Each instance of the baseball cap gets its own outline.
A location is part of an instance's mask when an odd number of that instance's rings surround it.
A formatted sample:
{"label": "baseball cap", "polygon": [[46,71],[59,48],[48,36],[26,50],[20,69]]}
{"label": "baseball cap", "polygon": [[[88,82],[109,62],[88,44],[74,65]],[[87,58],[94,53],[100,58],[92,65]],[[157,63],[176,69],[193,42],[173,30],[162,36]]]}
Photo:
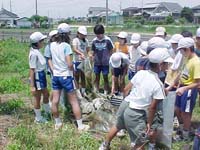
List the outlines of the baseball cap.
{"label": "baseball cap", "polygon": [[172,44],[174,43],[175,45],[177,43],[178,45],[179,40],[183,38],[185,38],[180,34],[174,34],[168,42]]}
{"label": "baseball cap", "polygon": [[133,33],[131,37],[130,43],[133,44],[138,44],[139,43],[141,39],[141,35],[137,33]]}
{"label": "baseball cap", "polygon": [[200,28],[198,28],[196,32],[196,37],[200,37]]}
{"label": "baseball cap", "polygon": [[123,32],[123,31],[119,33],[117,37],[119,38],[126,39],[128,35],[127,32]]}
{"label": "baseball cap", "polygon": [[143,41],[139,47],[138,48],[139,52],[143,55],[147,55],[147,51],[148,43],[147,41]]}
{"label": "baseball cap", "polygon": [[87,35],[87,28],[84,26],[80,26],[78,29],[78,31],[80,34]]}
{"label": "baseball cap", "polygon": [[58,33],[58,31],[56,30],[52,30],[49,34],[49,36],[50,38]]}
{"label": "baseball cap", "polygon": [[167,48],[168,46],[167,42],[162,38],[160,37],[155,37],[151,38],[148,42],[148,47],[155,48]]}
{"label": "baseball cap", "polygon": [[155,35],[160,36],[158,35],[163,36],[164,36],[166,32],[166,29],[163,27],[157,27],[156,30]]}
{"label": "baseball cap", "polygon": [[173,63],[174,61],[172,57],[170,55],[167,49],[168,48],[154,48],[156,49],[152,50],[148,56],[150,62],[155,63],[159,63],[166,62]]}
{"label": "baseball cap", "polygon": [[121,63],[121,56],[119,52],[115,52],[117,53],[113,53],[110,58],[110,64],[111,64],[113,68],[117,68],[120,67]]}
{"label": "baseball cap", "polygon": [[42,34],[41,32],[35,32],[31,34],[30,37],[30,42],[33,43],[37,43],[42,40],[46,38],[47,38],[47,36]]}
{"label": "baseball cap", "polygon": [[181,49],[182,48],[189,48],[193,46],[194,46],[195,43],[193,39],[189,37],[185,37],[185,38],[180,39],[180,41],[179,41],[177,50]]}
{"label": "baseball cap", "polygon": [[58,33],[69,33],[70,31],[70,26],[69,25],[65,23],[60,23],[62,24],[59,24],[57,29],[58,31]]}

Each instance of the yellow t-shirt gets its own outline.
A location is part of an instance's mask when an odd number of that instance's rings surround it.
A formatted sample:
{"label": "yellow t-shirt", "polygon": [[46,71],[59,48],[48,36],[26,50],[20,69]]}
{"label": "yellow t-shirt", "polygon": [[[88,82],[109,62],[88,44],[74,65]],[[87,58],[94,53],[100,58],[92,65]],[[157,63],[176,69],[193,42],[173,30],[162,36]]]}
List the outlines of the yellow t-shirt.
{"label": "yellow t-shirt", "polygon": [[189,85],[195,82],[195,79],[200,79],[200,61],[199,59],[196,55],[190,59],[187,60],[184,68],[181,73],[181,83],[184,85]]}
{"label": "yellow t-shirt", "polygon": [[128,45],[126,44],[122,46],[118,43],[120,42],[116,42],[115,41],[114,46],[113,52],[122,52],[126,54],[128,54]]}

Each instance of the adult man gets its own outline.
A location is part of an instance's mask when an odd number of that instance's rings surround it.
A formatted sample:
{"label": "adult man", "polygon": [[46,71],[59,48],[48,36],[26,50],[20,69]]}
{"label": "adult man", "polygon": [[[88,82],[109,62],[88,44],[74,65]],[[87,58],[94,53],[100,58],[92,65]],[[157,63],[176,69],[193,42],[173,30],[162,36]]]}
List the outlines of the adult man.
{"label": "adult man", "polygon": [[189,138],[189,134],[191,123],[192,112],[194,108],[197,96],[197,92],[198,92],[197,88],[200,84],[200,61],[197,55],[195,54],[194,49],[194,45],[195,43],[193,39],[189,37],[185,37],[187,38],[184,38],[179,41],[177,50],[180,50],[182,54],[186,59],[186,62],[182,71],[180,79],[180,86],[176,91],[177,95],[176,100],[176,114],[179,120],[179,122],[183,122],[183,132],[182,130],[184,140],[188,140]]}
{"label": "adult man", "polygon": [[[132,149],[136,149],[142,145],[144,141],[140,141],[140,136],[141,138],[142,133],[149,134],[149,133],[159,100],[165,99],[165,94],[163,85],[159,78],[157,73],[160,71],[160,64],[164,61],[169,61],[170,56],[166,48],[157,48],[152,51],[149,55],[150,65],[150,70],[142,70],[137,73],[131,80],[124,90],[124,96],[126,96],[119,109],[117,115],[117,121],[116,125],[111,128],[105,140],[102,144],[99,150],[107,150],[111,147],[109,146],[111,141],[119,130],[126,128],[130,136],[131,140]],[[128,95],[129,91],[131,93]],[[147,132],[145,133],[145,129]],[[146,124],[147,121],[147,126]]]}

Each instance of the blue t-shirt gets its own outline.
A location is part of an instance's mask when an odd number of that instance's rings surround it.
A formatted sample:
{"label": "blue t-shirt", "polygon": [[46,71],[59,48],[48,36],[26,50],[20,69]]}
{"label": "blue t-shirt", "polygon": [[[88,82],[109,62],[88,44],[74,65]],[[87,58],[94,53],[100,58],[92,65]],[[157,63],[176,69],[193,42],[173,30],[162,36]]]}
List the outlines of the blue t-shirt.
{"label": "blue t-shirt", "polygon": [[94,65],[110,66],[109,65],[109,61],[112,49],[113,49],[113,45],[112,42],[109,37],[105,36],[102,40],[100,40],[96,38],[95,37],[93,41],[92,42],[92,48],[91,48],[94,53]]}

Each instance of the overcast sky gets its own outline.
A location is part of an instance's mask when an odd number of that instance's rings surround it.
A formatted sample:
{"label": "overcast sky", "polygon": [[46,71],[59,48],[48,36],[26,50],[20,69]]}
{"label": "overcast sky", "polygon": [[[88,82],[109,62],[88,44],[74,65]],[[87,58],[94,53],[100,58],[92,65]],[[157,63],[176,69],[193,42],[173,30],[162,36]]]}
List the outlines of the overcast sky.
{"label": "overcast sky", "polygon": [[[105,7],[106,1],[107,0],[37,0],[38,1],[38,13],[39,15],[48,16],[54,18],[63,18],[75,16],[76,17],[81,16],[86,16],[89,7],[93,6],[100,7]],[[128,7],[133,6],[137,6],[141,7],[142,5],[142,1],[143,1],[143,5],[144,4],[148,2],[168,2],[175,2],[180,3],[181,7],[182,6],[192,7],[200,4],[199,2],[200,0],[153,0],[149,1],[149,0],[108,0],[109,2],[109,8],[113,10],[118,11],[120,10],[120,1],[121,1],[121,5],[122,9]],[[23,16],[29,17],[35,14],[35,0],[0,0],[1,7],[3,6],[5,9],[10,10],[10,1],[12,2],[12,11],[18,15],[20,17],[25,17]]]}

